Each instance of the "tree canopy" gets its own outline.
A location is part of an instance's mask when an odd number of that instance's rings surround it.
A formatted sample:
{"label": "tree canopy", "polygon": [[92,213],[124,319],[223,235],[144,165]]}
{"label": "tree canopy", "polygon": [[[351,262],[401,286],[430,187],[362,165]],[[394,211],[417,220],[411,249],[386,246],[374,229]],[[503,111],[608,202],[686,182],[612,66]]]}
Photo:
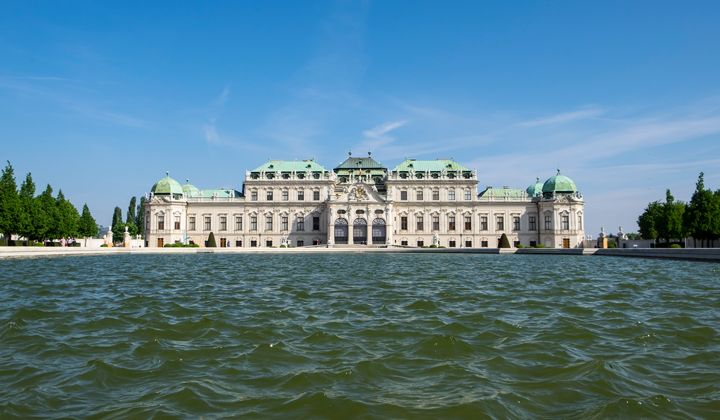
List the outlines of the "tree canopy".
{"label": "tree canopy", "polygon": [[18,191],[12,166],[9,161],[0,176],[0,231],[9,243],[14,234],[19,238],[31,241],[39,241],[74,238],[87,232],[93,233],[86,236],[95,236],[97,227],[88,208],[85,222],[88,226],[83,226],[85,230],[81,229],[81,217],[76,208],[59,189],[57,196],[53,197],[53,188],[48,184],[42,193],[36,196],[36,185],[32,177],[31,173],[27,173]]}
{"label": "tree canopy", "polygon": [[680,240],[688,236],[701,241],[705,244],[720,238],[720,189],[714,192],[704,186],[704,173],[701,172],[696,183],[696,188],[689,203],[685,203],[675,200],[670,190],[666,191],[665,202],[654,201],[650,203],[639,217],[638,222],[640,233],[644,239],[656,240],[661,239],[668,243],[674,240]]}

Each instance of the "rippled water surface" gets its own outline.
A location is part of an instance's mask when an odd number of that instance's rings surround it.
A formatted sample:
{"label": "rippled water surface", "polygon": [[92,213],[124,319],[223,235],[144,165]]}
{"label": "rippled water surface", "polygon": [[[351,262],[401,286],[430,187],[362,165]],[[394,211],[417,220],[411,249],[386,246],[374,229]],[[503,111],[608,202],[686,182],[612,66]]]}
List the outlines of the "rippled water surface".
{"label": "rippled water surface", "polygon": [[720,413],[720,264],[601,257],[502,255],[320,254],[304,255],[200,255],[133,255],[14,260],[0,261],[0,417],[146,417],[150,416],[261,417],[534,417],[718,417]]}

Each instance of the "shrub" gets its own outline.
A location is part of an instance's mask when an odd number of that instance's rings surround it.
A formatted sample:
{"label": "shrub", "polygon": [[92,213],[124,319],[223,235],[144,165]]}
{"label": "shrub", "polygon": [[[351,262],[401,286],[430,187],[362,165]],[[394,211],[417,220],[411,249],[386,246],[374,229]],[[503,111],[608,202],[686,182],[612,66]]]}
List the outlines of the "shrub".
{"label": "shrub", "polygon": [[200,246],[194,243],[184,244],[179,242],[175,242],[175,243],[170,244],[166,244],[162,247],[169,248],[196,248]]}
{"label": "shrub", "polygon": [[509,240],[506,234],[504,232],[501,236],[499,246],[499,248],[511,248]]}
{"label": "shrub", "polygon": [[213,232],[210,232],[207,242],[207,247],[217,247],[217,246],[214,234]]}
{"label": "shrub", "polygon": [[526,247],[522,244],[519,244],[515,247],[519,249],[521,248],[525,248]]}
{"label": "shrub", "polygon": [[674,243],[670,245],[670,248],[676,248],[674,249],[681,248],[683,247],[680,244]]}
{"label": "shrub", "polygon": [[101,247],[106,248],[109,246],[106,244],[102,244]]}

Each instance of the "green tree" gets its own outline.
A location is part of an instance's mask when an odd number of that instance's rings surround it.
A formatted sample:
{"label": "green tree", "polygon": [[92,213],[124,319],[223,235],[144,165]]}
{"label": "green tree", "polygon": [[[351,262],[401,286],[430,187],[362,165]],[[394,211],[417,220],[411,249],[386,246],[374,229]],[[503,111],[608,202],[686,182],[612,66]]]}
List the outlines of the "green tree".
{"label": "green tree", "polygon": [[26,177],[21,186],[19,194],[19,213],[18,234],[30,240],[38,239],[36,234],[35,221],[38,216],[37,205],[35,198],[35,193],[36,187],[31,175],[31,173],[27,173]]}
{"label": "green tree", "polygon": [[644,212],[639,217],[637,222],[639,227],[640,234],[644,239],[657,241],[658,237],[659,237],[658,228],[660,221],[662,206],[657,200],[653,202],[649,203]]}
{"label": "green tree", "polygon": [[707,241],[714,239],[720,234],[720,201],[713,192],[705,187],[704,182],[704,173],[700,172],[695,190],[683,218],[683,221],[688,233],[695,240],[701,240],[701,246],[707,246]]}
{"label": "green tree", "polygon": [[499,248],[511,248],[509,240],[506,234],[504,233],[503,233],[500,238],[499,244]]}
{"label": "green tree", "polygon": [[80,215],[74,205],[69,200],[65,199],[64,195],[61,190],[59,190],[56,201],[58,219],[57,230],[57,238],[75,238],[78,234],[78,227]]}
{"label": "green tree", "polygon": [[97,224],[95,220],[91,214],[89,209],[86,203],[85,203],[82,210],[78,225],[78,230],[79,236],[84,237],[82,238],[95,237],[98,233],[98,229]]}
{"label": "green tree", "polygon": [[56,230],[55,226],[57,223],[57,211],[55,198],[53,196],[53,188],[48,184],[43,192],[35,198],[37,213],[37,217],[35,220],[33,229],[37,240],[55,239],[54,233]]}
{"label": "green tree", "polygon": [[683,239],[685,236],[685,232],[683,224],[683,215],[686,207],[684,203],[679,201],[676,202],[669,188],[666,192],[666,201],[662,204],[661,208],[659,224],[657,226],[659,237],[664,239],[668,243],[673,239]]}
{"label": "green tree", "polygon": [[19,222],[18,218],[19,212],[19,200],[16,181],[14,175],[14,170],[9,160],[6,167],[2,171],[0,178],[0,231],[3,235],[7,244],[9,244],[11,239],[12,234],[18,233]]}
{"label": "green tree", "polygon": [[217,246],[214,234],[213,232],[210,232],[207,243],[207,247],[217,247]]}
{"label": "green tree", "polygon": [[138,230],[138,234],[144,235],[145,223],[145,208],[146,200],[145,196],[141,196],[137,211],[135,224]]}
{"label": "green tree", "polygon": [[120,208],[116,206],[113,213],[112,222],[111,226],[113,235],[113,242],[116,243],[122,242],[124,238],[124,229],[125,225],[122,221],[122,212]]}
{"label": "green tree", "polygon": [[136,224],[136,220],[137,202],[136,197],[133,196],[130,200],[127,213],[126,216],[126,223],[128,224],[133,223],[131,224]]}

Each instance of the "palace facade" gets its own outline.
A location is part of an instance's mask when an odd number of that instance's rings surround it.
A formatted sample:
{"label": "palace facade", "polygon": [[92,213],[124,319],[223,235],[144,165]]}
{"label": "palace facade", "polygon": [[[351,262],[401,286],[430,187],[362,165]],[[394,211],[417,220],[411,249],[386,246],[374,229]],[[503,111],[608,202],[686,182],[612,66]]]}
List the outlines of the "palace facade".
{"label": "palace facade", "polygon": [[288,161],[272,160],[247,173],[242,189],[199,189],[187,182],[183,186],[168,175],[153,185],[146,204],[145,227],[147,247],[159,247],[175,243],[194,243],[204,247],[212,231],[218,247],[339,246],[436,246],[465,248],[498,247],[503,232],[514,246],[581,247],[584,239],[583,219],[584,202],[573,181],[559,172],[542,183],[539,178],[526,189],[489,187],[478,193],[477,173],[452,160],[406,160],[390,170],[375,160],[368,153],[368,157],[350,157],[330,171],[313,160]]}

